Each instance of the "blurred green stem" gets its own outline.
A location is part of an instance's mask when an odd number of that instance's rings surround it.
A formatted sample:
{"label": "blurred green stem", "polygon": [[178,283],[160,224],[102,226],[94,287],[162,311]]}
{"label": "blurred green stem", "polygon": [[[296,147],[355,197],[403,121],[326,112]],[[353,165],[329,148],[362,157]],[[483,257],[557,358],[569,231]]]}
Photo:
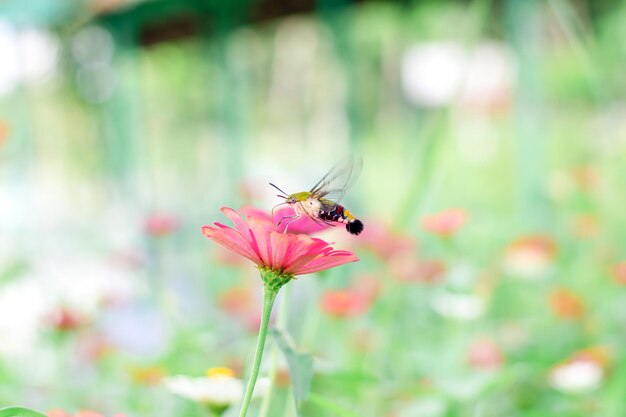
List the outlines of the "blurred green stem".
{"label": "blurred green stem", "polygon": [[248,382],[242,405],[240,412],[239,417],[245,417],[250,403],[259,372],[261,362],[273,304],[278,293],[281,287],[292,279],[292,275],[279,274],[269,269],[260,269],[261,276],[264,283],[264,291],[262,317],[254,358],[252,369]]}

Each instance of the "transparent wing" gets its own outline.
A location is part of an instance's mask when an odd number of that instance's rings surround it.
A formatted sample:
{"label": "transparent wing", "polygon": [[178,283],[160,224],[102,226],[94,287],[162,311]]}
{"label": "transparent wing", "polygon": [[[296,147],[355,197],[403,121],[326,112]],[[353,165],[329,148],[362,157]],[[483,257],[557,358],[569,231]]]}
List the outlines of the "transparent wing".
{"label": "transparent wing", "polygon": [[346,192],[358,177],[362,169],[363,162],[361,158],[356,158],[351,156],[336,164],[310,191],[315,198],[328,200],[328,202],[339,203],[343,198]]}

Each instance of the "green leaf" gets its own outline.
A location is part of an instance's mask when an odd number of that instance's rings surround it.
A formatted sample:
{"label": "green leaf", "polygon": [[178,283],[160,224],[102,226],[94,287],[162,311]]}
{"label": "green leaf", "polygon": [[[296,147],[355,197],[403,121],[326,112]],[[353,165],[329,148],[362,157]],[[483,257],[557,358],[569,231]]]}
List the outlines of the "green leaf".
{"label": "green leaf", "polygon": [[340,417],[361,417],[361,414],[359,414],[345,406],[344,406],[315,393],[310,393],[309,398],[309,402],[332,413],[334,415]]}
{"label": "green leaf", "polygon": [[297,406],[299,411],[301,402],[305,400],[310,392],[313,375],[313,360],[310,353],[297,350],[292,339],[284,329],[272,329],[272,334],[282,352],[286,358],[290,375],[293,385],[293,391]]}
{"label": "green leaf", "polygon": [[46,417],[45,415],[33,410],[21,407],[8,407],[6,408],[0,409],[0,417]]}

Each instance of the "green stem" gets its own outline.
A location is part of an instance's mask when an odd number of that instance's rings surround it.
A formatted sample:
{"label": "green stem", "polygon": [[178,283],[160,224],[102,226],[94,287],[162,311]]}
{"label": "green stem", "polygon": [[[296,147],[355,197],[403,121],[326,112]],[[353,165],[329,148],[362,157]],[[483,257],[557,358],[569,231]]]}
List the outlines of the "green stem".
{"label": "green stem", "polygon": [[266,339],[271,312],[274,301],[281,287],[295,277],[291,274],[283,273],[260,267],[259,271],[264,284],[264,292],[262,316],[252,370],[247,386],[239,416],[240,417],[245,417],[251,400],[258,375]]}
{"label": "green stem", "polygon": [[[271,398],[276,386],[276,379],[278,366],[279,352],[278,346],[274,343],[271,352],[271,361],[268,375],[269,379],[269,386],[261,404],[260,412],[259,412],[258,417],[267,417],[271,403]],[[289,287],[285,287],[282,293],[281,300],[277,316],[276,327],[286,329],[287,325],[288,304],[289,296]]]}
{"label": "green stem", "polygon": [[262,318],[260,326],[252,370],[247,386],[242,406],[240,412],[239,417],[245,417],[250,403],[258,375],[267,334],[269,321],[273,305],[275,298],[278,293],[278,289],[269,288],[269,286],[265,284],[264,291]]}

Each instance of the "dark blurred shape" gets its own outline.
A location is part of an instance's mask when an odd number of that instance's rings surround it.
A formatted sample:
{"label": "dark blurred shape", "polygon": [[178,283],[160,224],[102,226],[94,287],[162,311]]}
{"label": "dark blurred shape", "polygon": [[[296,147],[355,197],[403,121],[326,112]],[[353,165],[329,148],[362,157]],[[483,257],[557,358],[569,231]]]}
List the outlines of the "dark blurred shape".
{"label": "dark blurred shape", "polygon": [[198,0],[163,0],[159,1],[140,2],[130,5],[126,2],[105,2],[107,7],[91,8],[96,13],[95,22],[108,26],[114,33],[118,30],[126,35],[131,34],[140,45],[147,46],[184,38],[213,34],[231,29],[238,26],[268,21],[296,14],[319,11],[336,12],[353,4],[361,3],[365,0],[341,1],[287,0],[283,1],[271,0],[232,2],[210,2]]}
{"label": "dark blurred shape", "polygon": [[139,34],[139,40],[142,45],[148,46],[159,43],[184,38],[191,37],[197,34],[199,30],[198,27],[199,24],[196,18],[190,14],[182,14],[166,20],[146,23]]}

